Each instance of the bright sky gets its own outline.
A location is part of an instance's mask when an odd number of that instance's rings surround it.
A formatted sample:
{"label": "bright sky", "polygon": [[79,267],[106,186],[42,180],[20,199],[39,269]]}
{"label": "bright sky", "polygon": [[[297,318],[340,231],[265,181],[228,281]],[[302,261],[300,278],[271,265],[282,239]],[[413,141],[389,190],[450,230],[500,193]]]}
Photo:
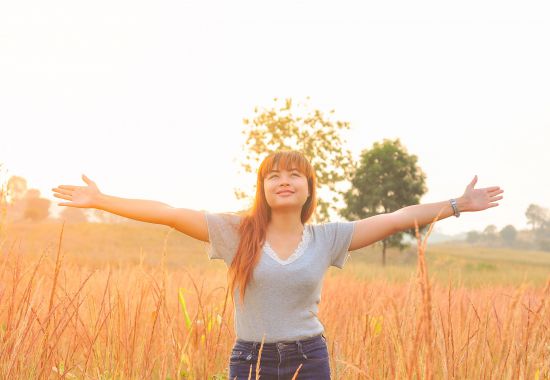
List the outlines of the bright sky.
{"label": "bright sky", "polygon": [[252,117],[254,106],[273,106],[273,99],[290,97],[299,102],[310,96],[309,105],[327,112],[335,108],[334,119],[350,121],[349,146],[356,155],[380,139],[399,137],[426,173],[429,191],[421,203],[440,201],[459,196],[476,173],[479,178],[478,187],[502,186],[505,197],[499,207],[438,222],[441,233],[456,233],[495,224],[499,229],[509,223],[524,229],[526,208],[531,202],[550,208],[550,69],[550,7],[543,2],[488,1],[432,2],[258,1],[103,1],[50,1],[3,2],[0,6],[0,159],[10,174],[26,177],[30,185],[58,204],[49,189],[60,184],[82,184],[80,173],[86,173],[106,194],[163,201],[174,206],[225,212],[239,208],[233,189],[248,180],[237,174],[244,117]]}

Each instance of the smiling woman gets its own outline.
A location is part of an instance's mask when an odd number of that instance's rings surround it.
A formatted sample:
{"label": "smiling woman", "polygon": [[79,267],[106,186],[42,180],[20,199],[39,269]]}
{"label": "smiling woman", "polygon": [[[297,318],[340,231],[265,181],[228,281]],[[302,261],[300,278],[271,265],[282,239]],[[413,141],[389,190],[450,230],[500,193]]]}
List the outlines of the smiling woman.
{"label": "smiling woman", "polygon": [[196,239],[210,242],[209,259],[223,259],[228,267],[230,293],[234,302],[236,339],[229,361],[229,375],[231,379],[247,379],[251,370],[254,377],[260,369],[263,379],[289,378],[299,369],[300,379],[330,379],[329,353],[323,326],[317,315],[324,275],[330,266],[343,268],[349,256],[348,252],[381,240],[398,231],[454,215],[458,217],[461,212],[478,211],[497,206],[503,190],[496,186],[475,190],[476,175],[461,197],[436,203],[408,206],[392,213],[378,215],[355,221],[308,224],[316,206],[316,177],[310,162],[302,153],[295,151],[284,151],[270,154],[263,160],[258,170],[254,205],[243,215],[201,212],[187,209],[177,208],[155,201],[119,198],[102,194],[94,182],[83,176],[87,186],[62,185],[53,189],[56,197],[70,201],[59,205],[74,207],[92,207],[137,220],[168,225]]}
{"label": "smiling woman", "polygon": [[[264,181],[264,185],[266,193],[266,199],[269,204],[272,205],[278,204],[278,202],[285,202],[281,204],[297,205],[301,208],[309,196],[308,182],[306,176],[295,167],[288,170],[284,169],[279,170],[273,169],[269,172]],[[281,199],[290,199],[283,201]]]}

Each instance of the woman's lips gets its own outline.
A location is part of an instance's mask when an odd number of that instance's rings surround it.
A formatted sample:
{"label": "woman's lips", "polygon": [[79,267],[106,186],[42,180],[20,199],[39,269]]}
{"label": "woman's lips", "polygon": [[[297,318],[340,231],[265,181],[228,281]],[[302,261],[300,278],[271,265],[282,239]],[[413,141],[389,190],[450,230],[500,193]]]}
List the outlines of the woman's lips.
{"label": "woman's lips", "polygon": [[290,191],[280,191],[282,192],[278,192],[277,195],[290,195],[294,193]]}

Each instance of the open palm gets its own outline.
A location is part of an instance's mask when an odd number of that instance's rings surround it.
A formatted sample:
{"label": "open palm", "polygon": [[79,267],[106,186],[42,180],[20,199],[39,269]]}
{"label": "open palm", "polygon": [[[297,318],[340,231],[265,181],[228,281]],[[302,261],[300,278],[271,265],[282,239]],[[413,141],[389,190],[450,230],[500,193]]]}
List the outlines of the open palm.
{"label": "open palm", "polygon": [[59,203],[60,206],[67,206],[81,208],[93,208],[95,203],[100,192],[96,184],[86,176],[83,173],[82,177],[83,181],[88,185],[86,186],[62,185],[52,189],[55,197],[71,201],[67,202]]}
{"label": "open palm", "polygon": [[474,178],[466,188],[463,196],[467,201],[468,207],[468,211],[479,211],[484,210],[488,208],[495,207],[499,205],[499,204],[495,202],[503,198],[503,196],[497,196],[505,191],[498,186],[494,186],[485,188],[476,189],[474,188],[477,181],[477,174]]}

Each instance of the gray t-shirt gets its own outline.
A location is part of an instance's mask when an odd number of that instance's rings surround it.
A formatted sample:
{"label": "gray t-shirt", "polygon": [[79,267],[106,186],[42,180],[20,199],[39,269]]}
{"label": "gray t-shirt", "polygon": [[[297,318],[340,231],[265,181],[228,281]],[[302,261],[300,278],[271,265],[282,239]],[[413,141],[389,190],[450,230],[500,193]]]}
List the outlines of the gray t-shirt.
{"label": "gray t-shirt", "polygon": [[[254,271],[251,281],[247,286],[243,306],[239,302],[239,290],[237,285],[234,292],[235,305],[234,324],[237,338],[249,341],[261,341],[264,334],[266,343],[289,340],[304,339],[324,332],[324,327],[318,317],[318,306],[321,300],[322,279],[329,266],[343,267],[349,256],[348,251],[354,228],[354,222],[333,222],[314,225],[306,223],[301,242],[294,253],[286,260],[280,260],[267,243],[263,246],[261,259]],[[238,228],[241,217],[235,214],[206,212],[210,244],[207,250],[209,259],[223,259],[229,268],[238,246],[239,240]]]}

